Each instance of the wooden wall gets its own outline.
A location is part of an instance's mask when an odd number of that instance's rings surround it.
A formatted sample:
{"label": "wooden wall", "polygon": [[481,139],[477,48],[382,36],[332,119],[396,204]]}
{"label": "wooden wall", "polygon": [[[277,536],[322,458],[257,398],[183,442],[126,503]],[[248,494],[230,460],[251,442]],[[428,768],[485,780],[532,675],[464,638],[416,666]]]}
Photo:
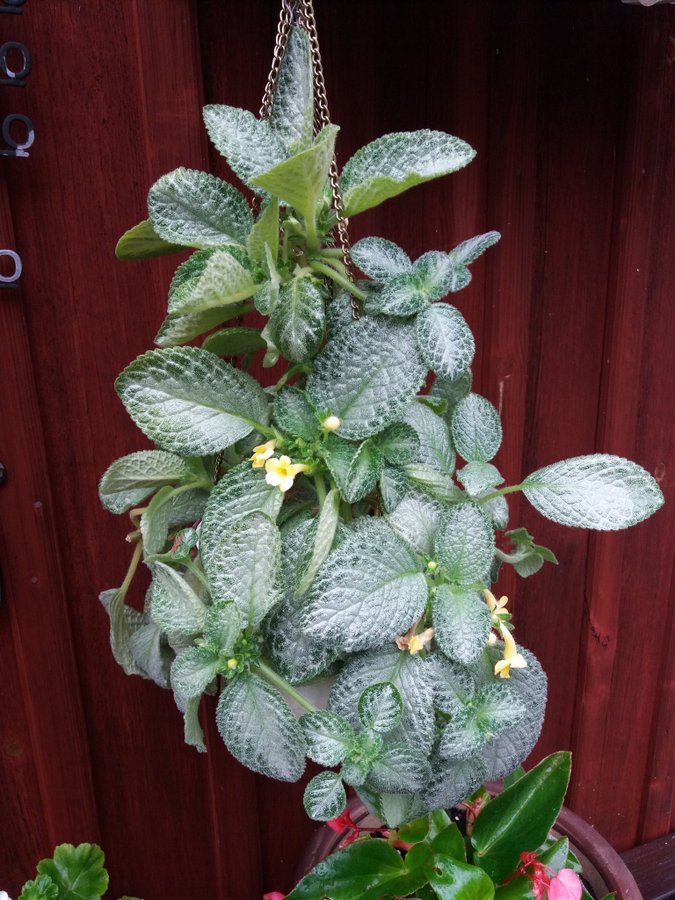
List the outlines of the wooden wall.
{"label": "wooden wall", "polygon": [[[403,243],[411,254],[445,247],[492,227],[502,231],[503,241],[474,267],[474,281],[456,300],[477,335],[476,387],[501,407],[506,437],[497,463],[510,481],[562,457],[602,450],[632,457],[656,475],[671,501],[654,519],[624,534],[598,536],[555,526],[513,503],[513,516],[556,552],[561,564],[517,585],[505,577],[503,589],[513,596],[520,639],[537,653],[551,677],[549,716],[535,756],[566,747],[575,751],[569,802],[622,850],[673,828],[673,673],[671,584],[673,553],[673,287],[675,283],[675,8],[623,6],[616,0],[446,0],[393,4],[387,0],[316,0],[318,20],[340,160],[383,132],[430,127],[458,133],[479,151],[469,169],[397,199],[352,221],[353,239],[372,232]],[[162,315],[173,261],[119,264],[112,254],[117,235],[143,217],[146,188],[163,172],[182,164],[228,175],[206,139],[199,115],[202,103],[220,101],[257,110],[271,57],[277,0],[122,0],[118,3],[26,0],[19,15],[0,13],[0,39],[23,41],[33,54],[33,67],[24,88],[0,85],[0,114],[28,114],[37,134],[29,158],[0,159],[0,247],[18,250],[25,269],[18,288],[0,290],[0,456],[8,475],[0,491],[0,558],[5,589],[0,612],[0,886],[15,896],[39,858],[60,841],[100,840],[107,851],[114,897],[124,892],[152,900],[242,900],[289,886],[295,861],[312,827],[300,805],[302,785],[280,785],[257,778],[227,756],[207,712],[209,753],[205,758],[181,743],[182,724],[168,693],[119,671],[111,657],[98,590],[119,584],[126,567],[125,524],[98,508],[96,480],[113,458],[145,445],[113,393],[112,380],[129,361],[149,347]]]}

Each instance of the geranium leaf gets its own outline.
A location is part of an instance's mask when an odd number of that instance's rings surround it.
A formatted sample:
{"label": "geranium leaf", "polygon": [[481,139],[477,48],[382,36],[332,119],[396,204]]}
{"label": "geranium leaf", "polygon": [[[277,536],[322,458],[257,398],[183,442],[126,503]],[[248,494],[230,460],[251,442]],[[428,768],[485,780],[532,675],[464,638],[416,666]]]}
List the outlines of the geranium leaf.
{"label": "geranium leaf", "polygon": [[109,878],[104,866],[105,857],[101,848],[94,844],[84,843],[77,846],[70,844],[62,844],[56,847],[52,859],[41,860],[36,867],[39,875],[48,876],[58,888],[59,900],[98,900],[107,890]]}

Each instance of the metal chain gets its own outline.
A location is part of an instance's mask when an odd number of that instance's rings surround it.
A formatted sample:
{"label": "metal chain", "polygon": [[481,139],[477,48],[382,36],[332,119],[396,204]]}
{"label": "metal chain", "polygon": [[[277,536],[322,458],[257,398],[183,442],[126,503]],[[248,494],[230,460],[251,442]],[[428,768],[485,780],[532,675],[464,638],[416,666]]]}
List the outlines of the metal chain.
{"label": "metal chain", "polygon": [[[313,76],[315,92],[314,128],[317,133],[330,122],[330,115],[328,106],[323,67],[313,6],[313,0],[297,0],[302,13],[304,26],[309,38],[313,68]],[[344,207],[339,182],[337,163],[334,156],[329,173],[333,202],[337,218],[337,230],[346,274],[350,281],[354,282],[354,273],[350,257],[350,244],[348,234],[348,220],[344,215]],[[350,296],[353,319],[358,320],[360,316],[360,310],[357,298]]]}

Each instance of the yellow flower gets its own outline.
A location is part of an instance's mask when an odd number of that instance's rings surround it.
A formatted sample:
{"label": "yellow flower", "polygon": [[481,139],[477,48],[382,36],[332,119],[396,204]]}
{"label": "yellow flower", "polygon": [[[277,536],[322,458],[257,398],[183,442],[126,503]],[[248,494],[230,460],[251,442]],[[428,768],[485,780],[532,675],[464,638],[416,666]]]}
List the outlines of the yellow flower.
{"label": "yellow flower", "polygon": [[335,431],[339,428],[341,424],[341,420],[335,415],[331,415],[326,418],[322,423],[322,428],[327,431],[331,432]]}
{"label": "yellow flower", "polygon": [[270,440],[263,444],[253,448],[253,454],[250,458],[253,468],[262,468],[267,460],[273,455],[276,445],[276,440]]}
{"label": "yellow flower", "polygon": [[416,655],[432,640],[434,633],[433,628],[428,628],[420,634],[415,634],[416,624],[404,635],[395,638],[395,643],[400,650],[407,650],[412,655]]}
{"label": "yellow flower", "polygon": [[295,477],[300,473],[309,469],[309,466],[304,464],[293,464],[288,456],[282,456],[279,458],[270,458],[264,463],[266,471],[266,482],[273,486],[277,486],[284,493],[290,489],[293,484]]}
{"label": "yellow flower", "polygon": [[506,608],[508,601],[508,596],[502,596],[498,601],[490,590],[486,589],[482,591],[492,616],[492,622],[495,627],[499,627],[501,620],[504,615],[508,615],[508,611]]}
{"label": "yellow flower", "polygon": [[495,664],[494,674],[498,675],[502,678],[510,678],[510,668],[518,669],[527,667],[527,663],[523,656],[517,652],[516,644],[509,630],[501,623],[500,630],[505,645],[503,659],[499,661]]}

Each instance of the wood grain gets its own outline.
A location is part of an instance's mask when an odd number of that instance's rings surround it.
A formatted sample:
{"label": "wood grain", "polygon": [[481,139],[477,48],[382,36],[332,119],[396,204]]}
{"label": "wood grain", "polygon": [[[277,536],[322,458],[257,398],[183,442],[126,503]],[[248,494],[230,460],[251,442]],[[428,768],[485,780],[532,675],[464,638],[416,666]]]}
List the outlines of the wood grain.
{"label": "wood grain", "polygon": [[[125,677],[112,661],[98,591],[120,583],[125,569],[125,523],[99,509],[96,482],[112,459],[147,445],[114,396],[112,381],[127,363],[149,347],[165,312],[167,286],[178,258],[119,264],[112,254],[118,235],[144,217],[147,188],[157,176],[182,164],[234,179],[204,136],[200,107],[206,101],[258,109],[271,57],[278,5],[277,0],[133,0],[119,5],[27,1],[23,16],[0,16],[0,27],[29,46],[35,63],[26,89],[0,92],[0,112],[25,111],[35,122],[37,138],[29,160],[1,160],[7,187],[2,221],[25,260],[21,291],[0,291],[3,432],[0,459],[21,475],[0,489],[0,554],[6,595],[0,610],[0,695],[3,719],[0,758],[0,885],[14,896],[39,855],[60,839],[101,839],[106,850],[115,891],[157,900],[249,900],[270,889],[288,890],[300,849],[314,828],[300,805],[303,783],[288,786],[259,779],[228,756],[214,728],[212,701],[202,711],[209,751],[205,758],[181,743],[181,720],[169,694],[140,679]],[[316,3],[331,112],[341,128],[337,146],[340,163],[382,132],[432,127],[458,134],[478,150],[475,163],[453,176],[403,195],[350,221],[352,240],[371,233],[400,242],[414,256],[496,227],[503,241],[475,264],[472,284],[453,299],[476,333],[475,386],[501,408],[506,434],[497,462],[510,482],[556,459],[598,450],[631,456],[655,474],[671,499],[675,194],[673,79],[675,9],[626,7],[614,1],[430,0],[421,6],[368,2]],[[561,563],[522,583],[507,575],[499,583],[514,599],[518,639],[538,653],[550,677],[548,721],[532,761],[555,749],[574,749],[574,775],[568,800],[621,850],[673,828],[672,722],[675,710],[672,635],[673,504],[626,535],[596,537],[551,525],[515,499],[511,527],[522,524],[558,554]]]}

